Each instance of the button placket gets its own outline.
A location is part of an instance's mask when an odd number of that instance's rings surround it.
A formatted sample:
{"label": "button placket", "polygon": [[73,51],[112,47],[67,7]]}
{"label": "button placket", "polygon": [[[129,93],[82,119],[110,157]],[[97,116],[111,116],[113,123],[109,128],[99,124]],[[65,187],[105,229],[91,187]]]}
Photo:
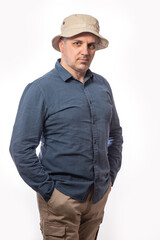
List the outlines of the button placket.
{"label": "button placket", "polygon": [[94,195],[96,198],[97,192],[96,194],[97,189],[96,184],[97,186],[98,174],[96,164],[97,164],[98,154],[98,146],[97,144],[98,138],[96,126],[96,116],[94,108],[94,102],[91,98],[90,93],[87,88],[85,89],[84,90],[85,94],[87,98],[90,109],[91,115],[92,130],[93,144],[93,151],[94,155],[92,156],[94,156],[93,160],[94,174],[95,193]]}
{"label": "button placket", "polygon": [[86,96],[88,100],[89,105],[91,114],[92,129],[93,143],[95,146],[97,142],[97,133],[95,123],[95,115],[94,111],[95,113],[94,109],[93,102],[91,98],[87,89],[85,87],[84,91]]}

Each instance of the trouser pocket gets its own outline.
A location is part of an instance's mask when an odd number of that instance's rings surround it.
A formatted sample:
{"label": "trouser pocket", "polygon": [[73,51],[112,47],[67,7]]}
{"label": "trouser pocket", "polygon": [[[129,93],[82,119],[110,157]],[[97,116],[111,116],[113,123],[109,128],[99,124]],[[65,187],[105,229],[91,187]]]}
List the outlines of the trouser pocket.
{"label": "trouser pocket", "polygon": [[96,233],[95,240],[96,240],[98,236],[99,228],[98,229]]}
{"label": "trouser pocket", "polygon": [[57,225],[55,227],[54,223],[46,222],[44,222],[44,240],[65,240],[66,231],[65,226]]}

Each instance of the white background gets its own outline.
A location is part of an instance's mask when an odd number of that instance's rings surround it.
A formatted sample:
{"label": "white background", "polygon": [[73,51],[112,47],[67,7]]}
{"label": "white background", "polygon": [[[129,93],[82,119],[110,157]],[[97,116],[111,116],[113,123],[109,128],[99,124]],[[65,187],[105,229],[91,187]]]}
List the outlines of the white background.
{"label": "white background", "polygon": [[160,234],[160,162],[159,152],[160,146],[160,110],[159,105],[160,101],[159,92],[160,68],[160,13],[159,0],[82,0],[78,1],[56,0],[6,0],[0,2],[0,122],[0,204],[0,238],[4,240],[38,240],[42,239],[39,229],[39,216],[37,208],[35,193],[22,181],[10,156],[8,151],[11,134],[19,100],[25,86],[54,67],[55,62],[60,54],[51,48],[51,38],[60,33],[60,26],[64,17],[74,13],[83,13],[90,14],[98,18],[101,28],[101,32],[110,42],[109,48],[97,52],[92,64],[91,69],[107,78],[111,85],[123,129],[124,141],[123,164],[109,198],[105,211],[105,217],[99,233],[98,240],[160,240]]}

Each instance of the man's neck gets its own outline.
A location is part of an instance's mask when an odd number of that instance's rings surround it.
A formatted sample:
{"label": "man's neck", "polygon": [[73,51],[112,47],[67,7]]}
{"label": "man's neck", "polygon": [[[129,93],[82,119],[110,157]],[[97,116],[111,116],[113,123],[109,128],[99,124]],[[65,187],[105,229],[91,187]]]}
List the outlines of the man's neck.
{"label": "man's neck", "polygon": [[75,75],[74,73],[75,76],[72,76],[81,82],[83,83],[85,75],[86,75],[86,72],[80,73],[82,72],[75,72]]}
{"label": "man's neck", "polygon": [[61,60],[60,63],[74,78],[83,83],[85,75],[86,75],[86,71],[82,72],[81,72],[77,70],[77,71],[66,64]]}

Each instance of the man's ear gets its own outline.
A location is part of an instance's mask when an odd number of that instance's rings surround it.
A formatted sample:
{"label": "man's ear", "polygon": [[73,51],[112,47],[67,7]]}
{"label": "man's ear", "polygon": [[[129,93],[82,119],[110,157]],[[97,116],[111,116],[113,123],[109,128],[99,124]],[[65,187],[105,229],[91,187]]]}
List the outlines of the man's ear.
{"label": "man's ear", "polygon": [[61,38],[59,41],[59,48],[61,52],[62,54],[63,52],[64,46],[64,42]]}

